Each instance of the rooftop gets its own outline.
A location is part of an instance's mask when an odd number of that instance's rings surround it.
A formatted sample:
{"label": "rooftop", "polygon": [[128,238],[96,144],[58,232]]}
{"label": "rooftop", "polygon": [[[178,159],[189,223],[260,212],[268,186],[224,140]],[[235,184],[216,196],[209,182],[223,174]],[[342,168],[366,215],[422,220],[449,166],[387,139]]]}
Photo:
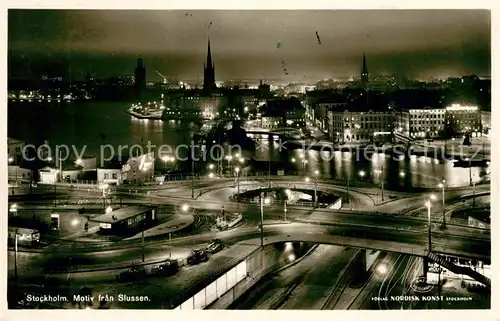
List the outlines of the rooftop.
{"label": "rooftop", "polygon": [[128,206],[109,213],[107,213],[90,220],[93,221],[103,223],[116,223],[127,219],[144,213],[156,208],[156,206],[135,205],[133,206]]}
{"label": "rooftop", "polygon": [[8,140],[8,144],[17,144],[24,143],[24,141],[8,137],[7,140]]}

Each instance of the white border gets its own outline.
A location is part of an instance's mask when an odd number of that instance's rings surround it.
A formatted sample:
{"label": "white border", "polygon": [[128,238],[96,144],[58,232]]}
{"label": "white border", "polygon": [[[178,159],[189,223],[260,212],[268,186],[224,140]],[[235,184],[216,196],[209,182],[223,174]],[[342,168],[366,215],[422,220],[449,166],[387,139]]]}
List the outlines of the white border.
{"label": "white border", "polygon": [[[492,266],[494,270],[492,284],[492,311],[466,311],[462,310],[444,311],[339,311],[332,312],[320,311],[315,312],[301,311],[276,312],[266,311],[202,311],[186,312],[142,310],[98,310],[91,311],[81,310],[77,312],[73,310],[57,311],[38,310],[32,311],[6,311],[6,264],[0,264],[1,285],[0,302],[0,319],[5,320],[23,319],[51,320],[59,318],[75,320],[100,319],[105,320],[109,319],[124,320],[151,319],[194,320],[200,318],[207,320],[218,320],[222,319],[243,320],[279,319],[293,320],[297,319],[306,320],[312,318],[316,320],[350,320],[354,319],[417,320],[444,319],[467,320],[500,320],[498,306],[500,302],[498,278],[496,274],[499,264],[498,237],[497,233],[499,225],[498,216],[498,180],[492,180],[492,217]],[[492,111],[493,115],[492,138],[492,147],[499,136],[500,120],[498,115],[499,91],[497,82],[500,39],[498,30],[499,10],[494,1],[477,0],[473,1],[461,0],[421,1],[390,1],[386,0],[368,1],[353,0],[341,2],[311,0],[307,1],[266,1],[262,0],[246,1],[226,0],[204,1],[181,0],[176,2],[165,0],[135,1],[129,0],[116,1],[88,0],[44,0],[8,0],[2,14],[1,33],[4,57],[0,63],[2,73],[1,84],[7,84],[7,8],[44,8],[77,9],[492,9],[492,15],[492,57]],[[2,213],[1,230],[4,237],[6,232],[7,194],[7,157],[0,157],[0,178],[2,183],[0,187],[0,198]],[[0,151],[5,154],[7,150],[6,141],[6,101],[6,85],[2,85],[0,91],[2,111],[0,119],[0,126],[4,139],[0,139]],[[492,149],[492,178],[498,177],[498,149]],[[6,253],[6,236],[0,240],[0,253]],[[2,254],[0,260],[5,260],[6,256]]]}

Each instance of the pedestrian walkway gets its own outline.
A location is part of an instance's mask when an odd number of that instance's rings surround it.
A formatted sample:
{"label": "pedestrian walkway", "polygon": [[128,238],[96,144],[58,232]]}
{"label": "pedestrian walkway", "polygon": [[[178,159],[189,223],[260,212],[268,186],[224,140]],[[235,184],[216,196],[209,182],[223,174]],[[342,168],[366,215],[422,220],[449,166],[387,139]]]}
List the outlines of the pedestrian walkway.
{"label": "pedestrian walkway", "polygon": [[161,235],[165,235],[171,233],[184,229],[193,224],[194,220],[194,216],[185,214],[181,215],[177,214],[169,217],[168,221],[151,228],[126,239],[124,240],[129,240],[138,239],[143,237],[147,238]]}

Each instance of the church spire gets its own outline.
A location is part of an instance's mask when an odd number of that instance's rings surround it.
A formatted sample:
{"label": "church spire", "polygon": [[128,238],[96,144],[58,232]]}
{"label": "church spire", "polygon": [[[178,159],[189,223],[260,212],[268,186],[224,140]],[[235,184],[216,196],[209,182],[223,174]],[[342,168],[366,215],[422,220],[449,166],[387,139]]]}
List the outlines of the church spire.
{"label": "church spire", "polygon": [[208,43],[207,58],[206,67],[209,68],[213,68],[212,58],[211,55],[210,38],[208,38]]}
{"label": "church spire", "polygon": [[210,38],[208,38],[208,43],[207,54],[206,63],[204,66],[204,84],[203,86],[204,90],[209,91],[213,89],[215,89],[216,85],[215,84],[215,69],[214,64],[212,60],[211,51]]}
{"label": "church spire", "polygon": [[364,88],[366,88],[368,84],[368,71],[367,66],[365,53],[363,53],[362,67],[361,74],[361,83]]}

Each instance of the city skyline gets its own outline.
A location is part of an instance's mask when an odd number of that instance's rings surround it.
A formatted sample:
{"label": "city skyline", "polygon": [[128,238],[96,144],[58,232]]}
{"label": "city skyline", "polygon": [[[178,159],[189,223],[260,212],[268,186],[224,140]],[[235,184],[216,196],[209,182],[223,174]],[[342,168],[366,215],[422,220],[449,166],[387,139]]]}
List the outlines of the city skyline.
{"label": "city skyline", "polygon": [[[290,82],[314,79],[360,77],[363,53],[365,53],[370,74],[393,74],[400,77],[426,78],[431,76],[441,78],[471,74],[490,76],[490,19],[488,10],[452,10],[280,11],[178,11],[44,10],[9,10],[9,77],[38,77],[42,74],[49,73],[82,80],[89,70],[94,77],[131,75],[138,57],[143,57],[148,81],[162,81],[156,70],[168,78],[202,80],[208,36],[211,40],[213,61],[217,67],[215,77],[217,81],[244,79],[269,79]],[[303,20],[314,22],[305,28]]]}

